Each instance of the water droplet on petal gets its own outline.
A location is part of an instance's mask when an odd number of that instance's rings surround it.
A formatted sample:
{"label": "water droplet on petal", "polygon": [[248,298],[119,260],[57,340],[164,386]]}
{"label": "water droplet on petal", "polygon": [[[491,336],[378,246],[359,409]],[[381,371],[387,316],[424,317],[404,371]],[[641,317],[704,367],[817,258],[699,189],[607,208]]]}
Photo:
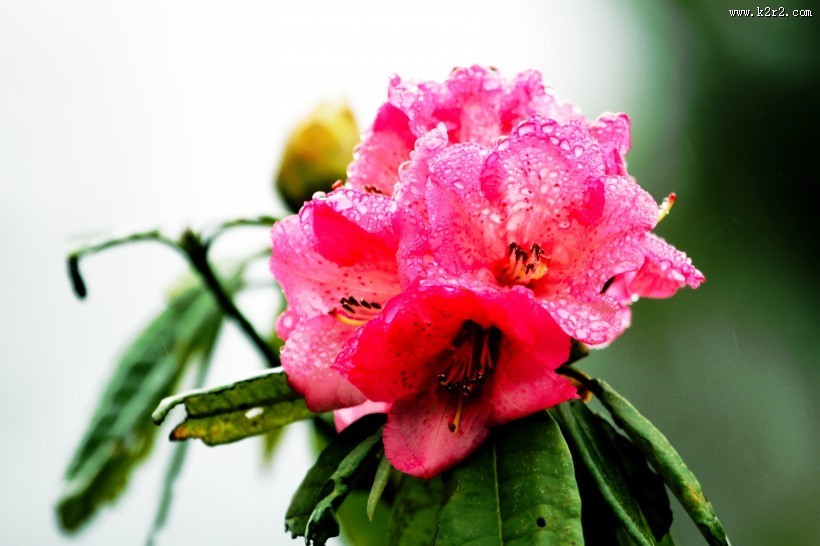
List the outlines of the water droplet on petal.
{"label": "water droplet on petal", "polygon": [[578,158],[582,155],[584,151],[584,147],[580,145],[576,145],[573,149],[574,157]]}

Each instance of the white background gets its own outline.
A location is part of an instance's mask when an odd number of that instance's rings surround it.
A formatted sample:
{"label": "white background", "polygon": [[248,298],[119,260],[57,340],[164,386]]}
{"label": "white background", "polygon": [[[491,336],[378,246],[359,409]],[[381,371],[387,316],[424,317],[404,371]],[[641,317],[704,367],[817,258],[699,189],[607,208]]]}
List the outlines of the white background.
{"label": "white background", "polygon": [[[52,508],[61,488],[62,473],[112,369],[114,358],[133,333],[161,307],[166,287],[185,270],[179,258],[166,249],[140,245],[91,258],[83,265],[90,296],[83,303],[74,300],[65,273],[64,254],[89,236],[159,226],[175,230],[188,223],[196,227],[210,220],[282,212],[271,192],[271,181],[287,131],[319,101],[346,96],[364,129],[385,96],[387,80],[394,71],[406,79],[444,79],[453,66],[479,63],[497,66],[508,77],[525,68],[538,68],[557,91],[593,117],[603,110],[627,111],[636,123],[654,116],[648,95],[664,88],[662,83],[649,87],[647,37],[632,14],[603,2],[421,2],[77,2],[0,2],[0,319],[2,370],[0,381],[0,543],[13,545],[74,543],[80,545],[142,544],[153,517],[169,447],[163,440],[149,461],[134,474],[128,493],[74,540],[63,536],[56,527]],[[285,506],[309,463],[305,429],[293,427],[273,467],[262,469],[256,440],[213,449],[194,444],[176,490],[174,508],[159,544],[289,544],[282,530]],[[207,383],[213,386],[259,369],[261,361],[234,329],[227,329]],[[239,301],[264,330],[272,321],[270,295],[258,291]],[[266,245],[267,233],[259,229],[217,247],[221,255]]]}

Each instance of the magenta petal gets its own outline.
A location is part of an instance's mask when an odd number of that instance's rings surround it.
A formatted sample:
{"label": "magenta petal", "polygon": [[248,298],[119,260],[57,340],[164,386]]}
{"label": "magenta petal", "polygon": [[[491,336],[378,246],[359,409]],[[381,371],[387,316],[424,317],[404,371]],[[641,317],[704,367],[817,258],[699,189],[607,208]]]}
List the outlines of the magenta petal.
{"label": "magenta petal", "polygon": [[397,470],[422,478],[431,478],[462,460],[479,446],[486,438],[489,432],[487,425],[489,410],[487,405],[471,401],[465,405],[458,429],[454,433],[449,430],[448,425],[457,409],[457,398],[443,394],[442,389],[429,389],[412,398],[402,399],[394,403],[388,415],[388,421],[383,433],[383,439],[386,456]]}
{"label": "magenta petal", "polygon": [[398,109],[388,103],[383,105],[379,111],[373,126],[363,137],[362,142],[354,149],[354,159],[348,168],[347,186],[362,191],[374,191],[390,196],[398,179],[398,167],[406,160],[415,140],[410,130],[408,117]]}
{"label": "magenta petal", "polygon": [[328,315],[321,315],[300,323],[291,333],[281,353],[282,366],[292,387],[299,392],[304,394],[308,408],[316,412],[322,412],[357,405],[365,401],[365,397],[344,378],[331,368],[332,362],[343,346],[345,341],[353,334],[354,329],[341,323]]}
{"label": "magenta petal", "polygon": [[705,279],[702,273],[693,266],[690,258],[683,253],[653,234],[647,234],[645,248],[646,259],[643,265],[629,282],[629,291],[633,294],[643,297],[654,298],[664,298],[672,296],[679,289],[686,285],[696,289]]}
{"label": "magenta petal", "polygon": [[323,256],[341,266],[349,266],[361,263],[377,263],[381,265],[395,261],[396,242],[392,229],[392,201],[386,196],[342,188],[328,194],[326,198],[313,200],[304,207],[300,214],[304,230],[310,232],[316,250]]}

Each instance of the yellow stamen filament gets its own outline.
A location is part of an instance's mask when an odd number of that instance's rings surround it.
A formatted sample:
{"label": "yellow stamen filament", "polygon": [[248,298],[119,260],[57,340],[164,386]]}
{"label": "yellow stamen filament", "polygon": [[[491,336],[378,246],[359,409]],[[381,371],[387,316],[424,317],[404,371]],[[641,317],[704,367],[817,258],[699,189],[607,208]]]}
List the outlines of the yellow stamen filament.
{"label": "yellow stamen filament", "polygon": [[464,397],[459,396],[458,399],[458,404],[455,416],[452,422],[448,423],[448,427],[451,433],[455,433],[457,432],[462,414]]}
{"label": "yellow stamen filament", "polygon": [[658,223],[666,217],[670,212],[672,208],[676,201],[676,193],[670,193],[663,201],[659,207]]}

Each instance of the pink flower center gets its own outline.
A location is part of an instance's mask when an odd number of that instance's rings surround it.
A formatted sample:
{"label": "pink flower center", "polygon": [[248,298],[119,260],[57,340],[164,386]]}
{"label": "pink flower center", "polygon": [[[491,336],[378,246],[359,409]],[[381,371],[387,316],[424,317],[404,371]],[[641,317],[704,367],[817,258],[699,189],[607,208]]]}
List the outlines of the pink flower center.
{"label": "pink flower center", "polygon": [[509,286],[518,284],[527,285],[543,277],[548,273],[550,258],[545,255],[539,244],[535,243],[527,250],[515,242],[511,242],[509,246],[509,253],[507,258],[498,261],[495,268],[497,281],[503,286]]}
{"label": "pink flower center", "polygon": [[461,418],[464,398],[472,396],[495,366],[499,358],[501,335],[501,331],[493,326],[486,328],[471,320],[466,320],[461,327],[447,349],[441,354],[440,359],[444,372],[437,376],[438,382],[450,394],[458,397],[458,405],[454,418],[447,424],[451,432],[456,432]]}
{"label": "pink flower center", "polygon": [[352,296],[340,298],[341,309],[335,308],[329,313],[342,323],[357,327],[363,325],[381,311],[381,305],[373,301],[367,301],[363,299],[358,300]]}

